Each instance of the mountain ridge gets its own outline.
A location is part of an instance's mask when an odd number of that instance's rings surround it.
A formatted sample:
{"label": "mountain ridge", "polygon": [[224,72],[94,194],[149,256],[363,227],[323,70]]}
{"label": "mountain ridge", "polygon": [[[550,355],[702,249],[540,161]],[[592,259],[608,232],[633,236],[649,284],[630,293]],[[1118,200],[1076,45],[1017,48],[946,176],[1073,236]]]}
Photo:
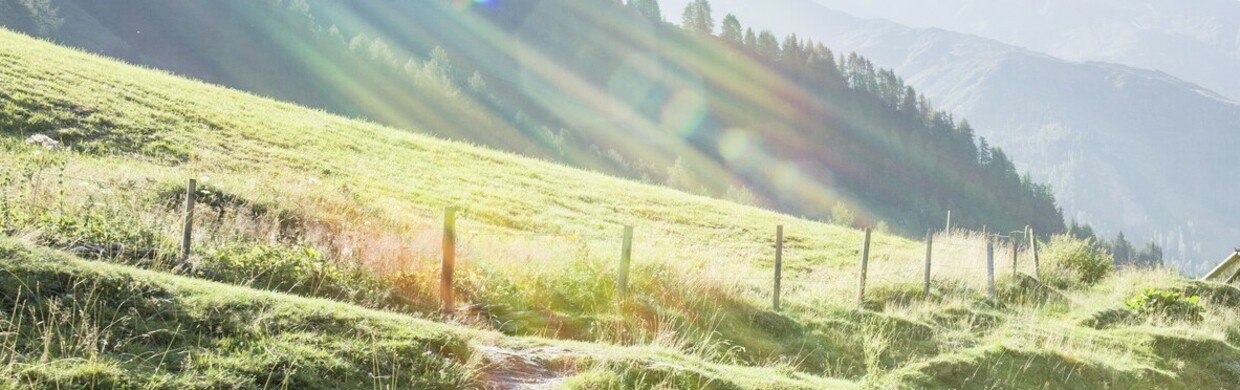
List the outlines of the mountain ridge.
{"label": "mountain ridge", "polygon": [[815,0],[820,4],[868,18],[881,18],[916,27],[937,27],[988,38],[1079,62],[1099,61],[1165,71],[1173,76],[1202,85],[1234,100],[1240,95],[1240,81],[1225,69],[1240,67],[1240,2],[1225,0],[1207,0],[1188,3],[1159,0],[1126,1],[1104,0],[1085,4],[1055,0],[1045,1],[988,2],[963,0],[930,3],[905,1],[885,2],[880,8],[869,2],[849,0]]}
{"label": "mountain ridge", "polygon": [[[890,67],[942,107],[971,122],[990,143],[1000,146],[1039,179],[1050,183],[1068,217],[1091,224],[1110,237],[1121,230],[1138,240],[1153,239],[1189,273],[1203,273],[1220,253],[1228,253],[1240,240],[1240,210],[1224,194],[1240,191],[1218,157],[1240,147],[1240,105],[1207,89],[1162,72],[1109,63],[1071,62],[1043,53],[949,30],[911,28],[888,21],[856,18],[809,1],[784,0],[757,5],[735,0],[714,0],[717,12],[748,15],[758,8],[782,10],[759,15],[781,14],[783,30],[822,41],[842,51],[855,51],[874,60],[877,65]],[[776,20],[748,20],[756,26],[769,25]]]}

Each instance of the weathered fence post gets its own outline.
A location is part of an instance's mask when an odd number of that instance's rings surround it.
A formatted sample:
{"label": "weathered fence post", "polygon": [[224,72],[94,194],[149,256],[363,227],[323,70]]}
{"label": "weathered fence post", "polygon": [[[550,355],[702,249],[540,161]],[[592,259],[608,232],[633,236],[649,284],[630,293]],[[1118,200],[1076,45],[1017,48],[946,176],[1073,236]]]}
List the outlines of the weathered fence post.
{"label": "weathered fence post", "polygon": [[1030,247],[1032,254],[1034,265],[1034,278],[1040,281],[1040,260],[1038,250],[1038,242],[1035,230],[1030,226],[1028,235],[1030,243]]}
{"label": "weathered fence post", "polygon": [[1017,241],[1014,236],[1011,240],[1012,262],[1013,269],[1012,274],[1014,276],[1018,274],[1018,239]]}
{"label": "weathered fence post", "polygon": [[628,284],[634,228],[631,226],[625,226],[623,236],[621,256],[617,283],[618,293],[621,298],[626,297],[628,293]]}
{"label": "weathered fence post", "polygon": [[868,267],[868,262],[870,249],[872,230],[871,228],[865,228],[865,238],[863,247],[858,286],[858,303],[864,303],[864,299]]}
{"label": "weathered fence post", "polygon": [[995,274],[994,251],[994,245],[993,240],[987,238],[987,261],[988,283],[988,296],[990,299],[994,299],[996,294],[995,285]]}
{"label": "weathered fence post", "polygon": [[197,183],[196,179],[189,179],[186,192],[185,217],[182,241],[182,247],[181,262],[187,262],[190,256],[192,243],[192,235],[194,211],[196,201],[197,187]]}
{"label": "weathered fence post", "polygon": [[951,231],[951,217],[952,211],[948,209],[947,214],[945,232],[950,233]]}
{"label": "weathered fence post", "polygon": [[775,259],[773,301],[773,308],[776,312],[780,310],[781,281],[782,277],[782,259],[784,227],[784,225],[778,225],[776,233],[776,254]]}
{"label": "weathered fence post", "polygon": [[924,295],[929,295],[930,291],[931,279],[932,253],[933,243],[933,231],[927,232],[926,245],[925,270],[923,292]]}
{"label": "weathered fence post", "polygon": [[448,207],[445,211],[443,240],[440,295],[442,302],[442,309],[445,314],[451,314],[455,303],[453,283],[456,249],[456,231],[455,226],[457,209],[453,207]]}

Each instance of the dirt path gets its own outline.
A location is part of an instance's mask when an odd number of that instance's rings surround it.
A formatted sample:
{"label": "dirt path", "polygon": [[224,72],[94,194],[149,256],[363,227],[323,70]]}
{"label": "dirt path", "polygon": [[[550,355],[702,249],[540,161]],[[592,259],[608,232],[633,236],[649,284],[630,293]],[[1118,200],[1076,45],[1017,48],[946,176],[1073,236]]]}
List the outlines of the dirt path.
{"label": "dirt path", "polygon": [[480,378],[481,386],[487,390],[514,389],[529,390],[552,389],[573,373],[572,359],[579,354],[565,349],[552,347],[540,347],[523,350],[510,349],[496,346],[480,346],[475,349],[484,357],[484,367]]}

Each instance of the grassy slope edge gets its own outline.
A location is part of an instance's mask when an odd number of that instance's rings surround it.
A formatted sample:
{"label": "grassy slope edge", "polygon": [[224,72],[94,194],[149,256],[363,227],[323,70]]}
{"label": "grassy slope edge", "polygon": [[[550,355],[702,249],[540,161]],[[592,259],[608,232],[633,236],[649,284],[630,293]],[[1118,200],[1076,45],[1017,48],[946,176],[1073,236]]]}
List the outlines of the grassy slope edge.
{"label": "grassy slope edge", "polygon": [[[610,282],[615,251],[610,238],[594,247],[570,242],[565,252],[547,256],[542,243],[483,242],[466,252],[462,292],[467,300],[507,309],[490,313],[499,333],[433,323],[400,315],[173,276],[182,268],[130,262],[168,274],[73,259],[3,240],[5,288],[29,291],[20,298],[5,291],[4,325],[31,324],[3,335],[8,372],[5,380],[38,384],[111,379],[157,385],[262,387],[306,373],[334,373],[332,386],[362,386],[426,375],[418,385],[452,387],[487,376],[487,349],[548,349],[576,364],[564,385],[588,388],[617,388],[640,381],[682,387],[821,387],[861,383],[879,387],[1226,388],[1239,380],[1240,289],[1189,282],[1163,271],[1125,271],[1092,286],[1076,285],[1052,292],[1019,279],[1002,279],[1000,300],[989,300],[967,284],[978,275],[944,275],[928,297],[913,283],[875,281],[866,304],[858,308],[851,297],[860,232],[822,224],[342,118],[130,66],[0,30],[0,161],[18,180],[5,182],[5,217],[29,223],[8,231],[39,245],[67,248],[88,238],[104,244],[142,236],[174,252],[176,187],[187,177],[209,177],[221,218],[202,216],[193,261],[285,259],[290,251],[261,249],[268,245],[318,247],[332,260],[357,260],[372,269],[433,270],[436,261],[392,242],[419,241],[417,231],[434,227],[443,206],[464,205],[463,230],[480,234],[543,233],[591,236],[633,223],[640,233],[632,299],[616,306]],[[1211,309],[1204,324],[1107,320],[1134,291],[1151,287],[1200,292]],[[784,313],[766,310],[774,225],[787,225],[786,278],[835,277],[833,287],[790,285]],[[921,260],[917,242],[879,234],[875,244],[874,277]],[[270,231],[221,217],[234,206],[301,223],[286,240],[282,224]],[[71,150],[52,153],[22,143],[36,131],[66,142]],[[415,279],[409,298],[433,309],[433,279]],[[755,283],[693,283],[693,277],[710,273],[756,279]],[[528,333],[603,342],[585,343],[512,337]],[[232,280],[235,284],[284,291],[249,275]],[[570,335],[544,332],[559,326],[578,329]],[[698,342],[714,343],[714,351],[693,350]],[[240,260],[238,270],[264,264]],[[64,318],[62,326],[47,326],[49,318]],[[295,376],[270,378],[278,370]]]}
{"label": "grassy slope edge", "polygon": [[[0,238],[0,306],[5,310],[0,325],[0,387],[185,388],[459,388],[480,385],[500,369],[479,350],[497,348],[514,351],[549,347],[566,356],[557,366],[580,366],[580,377],[524,378],[576,382],[588,387],[601,382],[635,386],[645,382],[717,388],[849,388],[853,383],[767,369],[714,364],[669,350],[654,348],[631,348],[531,338],[516,338],[328,301],[257,290],[144,270],[127,266],[81,260],[57,252],[35,249],[11,239]],[[561,376],[579,370],[560,367]]]}

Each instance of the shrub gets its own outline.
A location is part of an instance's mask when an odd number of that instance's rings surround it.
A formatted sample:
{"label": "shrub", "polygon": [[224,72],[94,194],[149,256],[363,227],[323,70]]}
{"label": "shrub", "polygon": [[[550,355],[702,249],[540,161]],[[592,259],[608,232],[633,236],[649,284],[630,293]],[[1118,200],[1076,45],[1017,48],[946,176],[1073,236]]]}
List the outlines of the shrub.
{"label": "shrub", "polygon": [[1196,323],[1203,321],[1202,313],[1204,309],[1199,302],[1200,296],[1186,296],[1180,293],[1156,289],[1147,289],[1135,295],[1126,301],[1127,306],[1138,313],[1147,317],[1171,320],[1181,320]]}
{"label": "shrub", "polygon": [[391,289],[366,271],[357,267],[331,260],[319,251],[307,246],[288,247],[277,245],[237,245],[205,255],[199,262],[197,272],[219,281],[267,290],[340,300],[372,307],[379,307],[398,303],[392,295]]}
{"label": "shrub", "polygon": [[1112,272],[1114,268],[1114,262],[1112,256],[1092,240],[1085,240],[1077,239],[1068,235],[1058,235],[1053,237],[1045,252],[1048,264],[1054,268],[1068,272],[1078,281],[1087,284],[1094,284]]}

